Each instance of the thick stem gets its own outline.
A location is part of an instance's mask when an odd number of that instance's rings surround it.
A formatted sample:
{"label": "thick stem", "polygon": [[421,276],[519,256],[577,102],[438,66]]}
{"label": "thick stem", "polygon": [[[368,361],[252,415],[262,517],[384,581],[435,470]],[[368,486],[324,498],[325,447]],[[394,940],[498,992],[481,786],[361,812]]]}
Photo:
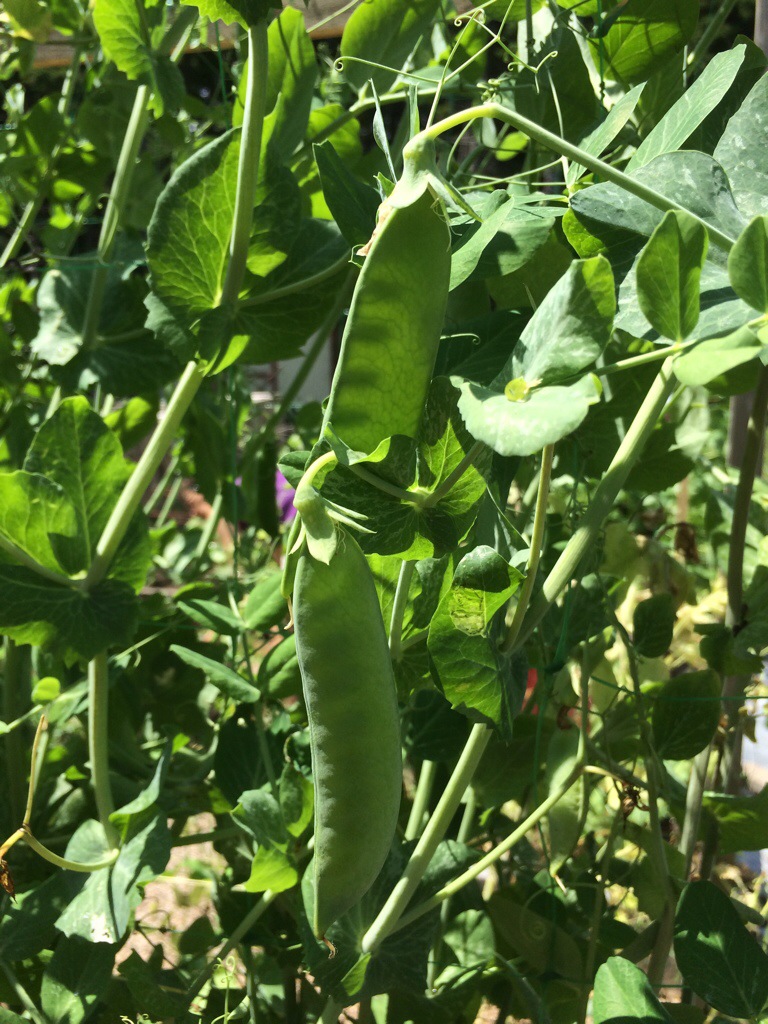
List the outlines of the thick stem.
{"label": "thick stem", "polygon": [[421,828],[424,816],[427,810],[433,787],[437,764],[433,761],[425,760],[422,764],[412,806],[404,835],[406,841],[413,840],[421,834]]}
{"label": "thick stem", "polygon": [[363,938],[361,947],[363,952],[372,952],[394,930],[404,910],[424,875],[437,847],[444,836],[485,750],[491,734],[484,725],[475,725],[448,783],[402,875],[379,914]]}
{"label": "thick stem", "polygon": [[391,613],[389,636],[389,649],[392,660],[396,662],[400,660],[402,653],[402,631],[404,617],[408,602],[408,596],[415,566],[415,561],[402,561]]}
{"label": "thick stem", "polygon": [[222,288],[220,303],[224,305],[236,304],[245,274],[247,256],[253,219],[255,195],[257,186],[264,116],[266,112],[266,98],[268,47],[267,21],[261,20],[248,29],[249,52],[245,106],[238,166],[238,183],[235,202],[233,229],[230,244],[230,256]]}
{"label": "thick stem", "polygon": [[685,878],[690,875],[693,857],[700,824],[703,798],[707,773],[712,747],[711,743],[697,755],[693,761],[687,788],[685,812],[679,847],[685,861]]}
{"label": "thick stem", "polygon": [[522,643],[527,639],[577,571],[582,561],[595,542],[604,522],[614,505],[615,501],[675,386],[671,360],[666,360],[623,439],[615,456],[597,488],[588,509],[544,583],[541,592],[532,603],[524,621],[518,642]]}
{"label": "thick stem", "polygon": [[[735,635],[744,624],[744,560],[749,513],[755,481],[759,466],[768,410],[768,367],[763,366],[760,371],[744,440],[743,454],[734,502],[734,510],[730,533],[727,578],[727,601],[725,622]],[[723,752],[721,787],[725,792],[736,793],[741,769],[741,745],[743,733],[743,720],[740,714],[745,686],[749,678],[742,675],[727,675],[724,680],[722,693],[729,729]],[[717,831],[710,830],[705,844],[711,844]],[[714,851],[707,848],[704,858],[711,859]]]}
{"label": "thick stem", "polygon": [[538,492],[526,575],[511,624],[501,650],[511,651],[515,645],[528,609],[536,578],[543,545],[550,484],[554,453],[554,445],[548,445],[543,449],[541,467],[539,475]]}
{"label": "thick stem", "polygon": [[175,389],[162,420],[153,434],[111,514],[97,545],[94,559],[84,582],[85,589],[90,589],[103,579],[150,482],[154,476],[163,458],[175,439],[182,420],[204,377],[204,370],[194,362],[189,362]]}
{"label": "thick stem", "polygon": [[108,752],[108,667],[106,651],[98,653],[89,663],[88,670],[89,702],[88,737],[92,781],[98,817],[109,843],[113,848],[117,843],[117,833],[109,818],[114,809],[114,804],[109,777]]}
{"label": "thick stem", "polygon": [[567,141],[560,136],[550,132],[516,112],[496,103],[489,103],[459,111],[415,136],[406,146],[404,152],[405,158],[419,152],[426,140],[434,140],[447,131],[478,118],[491,117],[512,125],[539,144],[586,167],[590,170],[660,210],[684,210],[707,229],[711,241],[725,252],[729,252],[735,240],[690,210],[659,192]]}
{"label": "thick stem", "polygon": [[92,347],[96,341],[98,324],[101,314],[111,258],[118,229],[130,192],[132,180],[139,153],[149,121],[149,102],[151,98],[151,91],[147,85],[139,85],[118,161],[117,167],[101,229],[97,252],[97,262],[92,275],[82,328],[82,349],[86,350]]}

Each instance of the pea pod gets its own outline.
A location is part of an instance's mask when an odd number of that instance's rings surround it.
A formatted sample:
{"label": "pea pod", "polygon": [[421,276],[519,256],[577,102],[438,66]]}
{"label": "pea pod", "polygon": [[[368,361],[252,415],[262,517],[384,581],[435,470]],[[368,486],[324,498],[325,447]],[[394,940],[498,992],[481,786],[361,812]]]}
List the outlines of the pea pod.
{"label": "pea pod", "polygon": [[440,203],[428,189],[416,201],[402,208],[392,208],[385,204],[354,292],[323,427],[330,425],[339,438],[355,451],[372,452],[382,440],[394,434],[416,436],[433,369],[446,307],[450,277],[450,234]]}
{"label": "pea pod", "polygon": [[305,548],[299,558],[294,588],[294,619],[297,650],[309,723],[315,791],[315,910],[313,928],[320,939],[332,923],[361,899],[382,868],[395,833],[401,796],[402,768],[396,688],[382,617],[372,575],[360,547],[351,536],[341,529],[336,553],[329,565],[314,559]]}

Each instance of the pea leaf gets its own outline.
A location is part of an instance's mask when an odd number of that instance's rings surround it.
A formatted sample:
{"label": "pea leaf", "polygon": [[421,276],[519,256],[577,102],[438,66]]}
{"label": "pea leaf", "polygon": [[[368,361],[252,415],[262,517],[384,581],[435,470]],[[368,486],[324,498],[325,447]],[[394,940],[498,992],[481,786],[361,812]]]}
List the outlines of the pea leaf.
{"label": "pea leaf", "polygon": [[159,1018],[183,1018],[187,1003],[182,995],[167,991],[168,986],[162,984],[163,973],[158,971],[140,957],[134,950],[130,956],[119,964],[118,969],[120,975],[126,983],[139,1008],[146,1009]]}
{"label": "pea leaf", "polygon": [[319,172],[326,202],[347,242],[354,247],[363,245],[371,238],[376,222],[376,215],[380,201],[377,191],[354,176],[348,169],[330,141],[312,147]]}
{"label": "pea leaf", "polygon": [[[723,166],[707,154],[691,151],[662,154],[631,173],[632,177],[658,191],[685,210],[698,216],[734,237],[739,235],[745,224],[744,216],[737,205]],[[664,217],[663,212],[608,181],[578,191],[571,196],[571,208],[585,224],[620,229],[635,237],[649,237]],[[719,252],[713,247],[709,254],[711,259],[721,259]]]}
{"label": "pea leaf", "polygon": [[242,610],[242,617],[246,629],[265,633],[269,628],[282,622],[287,618],[288,610],[287,603],[281,592],[281,572],[271,572],[263,578],[259,579],[248,596]]}
{"label": "pea leaf", "polygon": [[473,221],[460,237],[461,244],[455,245],[452,255],[450,287],[452,291],[472,275],[484,278],[515,272],[527,263],[545,243],[555,220],[539,210],[521,206],[500,189],[492,193],[482,211],[483,220],[479,224]]}
{"label": "pea leaf", "polygon": [[302,683],[296,650],[294,634],[290,634],[274,647],[270,649],[260,664],[257,679],[258,685],[262,692],[275,699],[282,699],[300,694],[302,690]]}
{"label": "pea leaf", "polygon": [[766,150],[768,143],[768,83],[765,76],[761,76],[739,109],[730,119],[714,151],[714,157],[725,170],[737,205],[745,218],[751,218],[765,213],[767,208],[768,182],[768,161]]}
{"label": "pea leaf", "polygon": [[279,115],[271,129],[268,144],[272,153],[286,160],[303,141],[310,114],[318,68],[313,44],[306,29],[304,14],[286,5],[268,28],[268,43],[269,59],[266,109],[273,112],[280,101]]}
{"label": "pea leaf", "polygon": [[590,39],[596,58],[604,62],[606,75],[622,83],[633,83],[647,79],[653,70],[662,65],[671,55],[680,51],[691,39],[697,26],[699,6],[697,0],[630,0],[621,7],[618,16],[612,19],[609,29],[599,40]]}
{"label": "pea leaf", "polygon": [[719,676],[713,671],[708,669],[673,677],[654,691],[652,726],[655,747],[660,757],[671,760],[686,760],[694,757],[709,744],[718,726],[721,711],[720,702],[721,686]]}
{"label": "pea leaf", "polygon": [[648,163],[657,156],[680,149],[686,141],[705,119],[717,106],[731,87],[744,61],[746,50],[745,45],[737,45],[731,50],[715,54],[702,73],[673,105],[647,135],[627,163],[626,170],[630,172]]}
{"label": "pea leaf", "polygon": [[600,108],[590,76],[589,57],[586,47],[582,48],[575,34],[567,24],[556,19],[551,31],[534,50],[537,66],[544,60],[550,89],[541,89],[538,71],[521,66],[515,77],[514,106],[520,113],[539,124],[575,142],[593,127],[599,116]]}
{"label": "pea leaf", "polygon": [[393,85],[401,68],[422,36],[428,31],[438,5],[438,0],[382,0],[374,4],[362,4],[355,9],[347,22],[342,36],[340,50],[345,76],[352,87],[360,91],[370,79],[378,93],[384,92]]}
{"label": "pea leaf", "polygon": [[64,491],[58,484],[39,474],[22,471],[0,474],[0,532],[20,549],[33,558],[42,566],[61,572],[62,567],[56,552],[57,541],[66,537],[73,538],[77,529],[75,511]]}
{"label": "pea leaf", "polygon": [[764,346],[750,328],[742,326],[731,333],[703,340],[677,357],[673,364],[674,371],[680,382],[689,386],[699,386],[708,384],[716,378],[734,368],[753,361],[764,351]]}
{"label": "pea leaf", "polygon": [[[60,487],[74,513],[76,528],[74,536],[50,537],[60,563],[71,574],[89,568],[99,538],[132,469],[123,457],[118,440],[83,397],[64,399],[54,414],[40,428],[34,438],[24,464],[24,472],[43,475]],[[137,591],[144,584],[151,557],[145,518],[139,514],[135,519],[110,568],[110,577],[126,582]]]}
{"label": "pea leaf", "polygon": [[677,964],[687,984],[707,1003],[721,1012],[734,1017],[754,1019],[759,1016],[768,1002],[768,957],[745,928],[728,896],[709,881],[690,882],[683,891],[676,910],[674,946]]}
{"label": "pea leaf", "polygon": [[672,640],[675,618],[675,603],[671,594],[662,593],[640,602],[636,608],[633,617],[633,641],[637,653],[644,657],[652,658],[661,657],[667,652]]}
{"label": "pea leaf", "polygon": [[214,21],[221,20],[228,24],[238,23],[242,28],[248,28],[267,17],[272,9],[281,6],[281,0],[193,0],[181,0],[186,4],[198,7],[202,16]]}
{"label": "pea leaf", "polygon": [[754,218],[744,230],[737,240],[728,257],[728,272],[730,281],[735,291],[743,301],[761,313],[768,313],[768,215],[762,215]]}
{"label": "pea leaf", "polygon": [[496,613],[504,607],[524,577],[491,548],[480,546],[463,557],[457,568],[450,587],[441,600],[429,627],[428,648],[440,680],[441,689],[451,705],[477,719],[507,726],[505,711],[515,702],[512,698],[506,706],[504,690],[516,690],[513,662],[499,652],[497,630],[494,624]]}
{"label": "pea leaf", "polygon": [[488,903],[489,912],[497,938],[540,973],[548,972],[569,978],[580,977],[584,968],[581,948],[572,934],[556,922],[551,913],[540,913],[519,901],[517,894],[510,886],[493,894]]}
{"label": "pea leaf", "polygon": [[548,294],[524,329],[507,365],[499,376],[496,383],[522,377],[529,385],[554,384],[571,377],[587,368],[599,355],[609,340],[616,308],[613,276],[609,262],[602,255],[590,259],[574,261]]}
{"label": "pea leaf", "polygon": [[110,945],[102,943],[91,943],[78,936],[60,938],[43,976],[40,995],[41,1007],[51,1024],[82,1024],[93,1012],[99,999],[105,992],[112,974],[116,950]]}
{"label": "pea leaf", "polygon": [[97,262],[94,254],[64,264],[47,272],[41,280],[37,296],[41,324],[31,346],[36,355],[53,367],[53,376],[69,391],[99,383],[107,392],[120,396],[150,392],[172,379],[179,369],[179,363],[171,351],[159,350],[151,332],[145,328],[145,311],[143,303],[147,287],[135,272],[136,266],[135,255],[129,247],[118,249],[108,270],[95,344],[84,352],[81,346],[87,299]]}
{"label": "pea leaf", "polygon": [[671,1024],[672,1019],[659,1001],[646,976],[638,967],[623,957],[610,957],[599,969],[596,976],[594,995],[594,1024],[636,1024]]}
{"label": "pea leaf", "polygon": [[415,490],[422,500],[438,494],[433,504],[410,503],[377,487],[370,477],[361,477],[343,468],[329,475],[323,486],[323,494],[338,503],[366,516],[364,524],[373,533],[360,535],[359,542],[366,554],[396,555],[411,560],[436,557],[454,549],[475,520],[479,502],[485,492],[485,477],[489,471],[490,453],[482,450],[454,481],[453,475],[465,460],[473,442],[459,415],[456,392],[445,378],[436,378],[431,385],[417,444],[403,436],[387,439],[369,456],[351,452],[344,446],[334,441],[341,465],[358,467],[365,473],[371,473],[403,491]]}
{"label": "pea leaf", "polygon": [[[105,56],[110,60],[131,80],[137,80],[147,85],[151,90],[150,105],[159,118],[167,107],[171,110],[178,109],[184,97],[184,85],[180,70],[167,56],[153,52],[145,35],[136,0],[96,0],[93,11],[93,18]],[[143,0],[138,0],[144,8]],[[145,19],[148,12],[143,11]]]}
{"label": "pea leaf", "polygon": [[[601,156],[616,138],[623,129],[636,107],[644,86],[641,84],[636,86],[623,95],[612,107],[600,124],[585,137],[579,140],[579,148],[594,156]],[[586,168],[576,162],[570,162],[565,180],[569,186],[574,185],[585,172]]]}
{"label": "pea leaf", "polygon": [[637,293],[640,307],[653,328],[661,335],[675,341],[682,341],[692,333],[698,321],[700,312],[700,278],[708,247],[708,239],[705,227],[688,214],[676,211],[667,211],[638,258],[636,269]]}
{"label": "pea leaf", "polygon": [[718,848],[725,856],[747,850],[758,850],[768,846],[768,785],[757,794],[749,796],[733,796],[709,792],[704,795],[703,806],[706,812],[714,818],[718,831]]}
{"label": "pea leaf", "polygon": [[262,892],[269,890],[276,892],[283,892],[293,887],[297,882],[299,877],[298,872],[286,852],[278,848],[260,846],[253,858],[250,875],[243,885],[244,890],[248,892]]}
{"label": "pea leaf", "polygon": [[532,454],[570,434],[583,422],[591,405],[599,401],[600,393],[598,381],[590,375],[569,386],[546,386],[534,389],[516,399],[511,399],[495,386],[488,389],[453,376],[452,381],[460,390],[459,408],[470,433],[503,456]]}
{"label": "pea leaf", "polygon": [[[177,168],[158,200],[148,230],[147,256],[153,292],[183,329],[189,330],[194,322],[218,305],[227,262],[234,210],[240,135],[239,129],[233,129],[205,146]],[[183,354],[186,358],[194,352],[190,350]],[[211,356],[210,346],[206,346],[206,353]]]}
{"label": "pea leaf", "polygon": [[252,703],[258,700],[260,696],[259,690],[249,683],[233,670],[222,664],[193,651],[177,645],[171,645],[169,649],[186,663],[204,672],[208,680],[226,696],[235,701],[242,703]]}
{"label": "pea leaf", "polygon": [[[170,837],[164,814],[157,813],[148,819],[144,817],[142,826],[130,833],[114,865],[90,874],[83,888],[59,917],[56,923],[57,928],[67,936],[79,936],[91,943],[117,943],[122,941],[130,924],[133,912],[141,900],[140,886],[153,879],[165,869],[170,855]],[[91,820],[84,823],[70,840],[66,853],[68,859],[83,861],[94,860],[104,855],[103,832],[98,824]]]}

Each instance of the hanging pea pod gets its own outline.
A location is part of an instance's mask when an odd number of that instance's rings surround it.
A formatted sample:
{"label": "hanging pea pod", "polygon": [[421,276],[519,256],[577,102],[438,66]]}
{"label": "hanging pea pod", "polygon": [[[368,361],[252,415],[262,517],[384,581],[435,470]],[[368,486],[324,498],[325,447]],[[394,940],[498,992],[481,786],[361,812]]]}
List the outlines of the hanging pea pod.
{"label": "hanging pea pod", "polygon": [[320,939],[333,922],[358,902],[379,875],[394,837],[401,797],[402,767],[396,687],[384,626],[371,571],[357,542],[340,528],[336,553],[328,565],[314,558],[305,547],[299,558],[295,581],[294,610],[296,646],[309,722],[315,792],[315,908],[313,928]]}
{"label": "hanging pea pod", "polygon": [[383,204],[378,225],[367,251],[364,267],[358,279],[342,341],[341,352],[324,421],[324,429],[330,426],[342,441],[356,451],[372,452],[382,440],[395,434],[416,435],[431,378],[446,307],[450,277],[450,234],[441,204],[429,188],[405,207]]}

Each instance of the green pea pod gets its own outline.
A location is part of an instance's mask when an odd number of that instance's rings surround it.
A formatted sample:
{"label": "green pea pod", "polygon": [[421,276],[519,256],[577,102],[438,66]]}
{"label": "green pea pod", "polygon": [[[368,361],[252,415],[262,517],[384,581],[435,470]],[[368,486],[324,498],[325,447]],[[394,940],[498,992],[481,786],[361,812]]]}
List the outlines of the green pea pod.
{"label": "green pea pod", "polygon": [[339,438],[355,451],[372,452],[382,440],[395,434],[416,437],[431,377],[446,309],[450,277],[450,234],[441,204],[430,191],[425,191],[414,203],[398,209],[383,204],[378,225],[356,285],[342,341],[341,351],[324,420],[324,428],[330,425]]}
{"label": "green pea pod", "polygon": [[315,910],[313,928],[320,939],[332,923],[359,901],[380,873],[394,837],[401,797],[402,767],[396,686],[383,622],[372,575],[357,541],[341,529],[336,554],[328,565],[313,558],[305,548],[299,559],[294,588],[294,620],[297,652],[309,722],[315,792]]}

